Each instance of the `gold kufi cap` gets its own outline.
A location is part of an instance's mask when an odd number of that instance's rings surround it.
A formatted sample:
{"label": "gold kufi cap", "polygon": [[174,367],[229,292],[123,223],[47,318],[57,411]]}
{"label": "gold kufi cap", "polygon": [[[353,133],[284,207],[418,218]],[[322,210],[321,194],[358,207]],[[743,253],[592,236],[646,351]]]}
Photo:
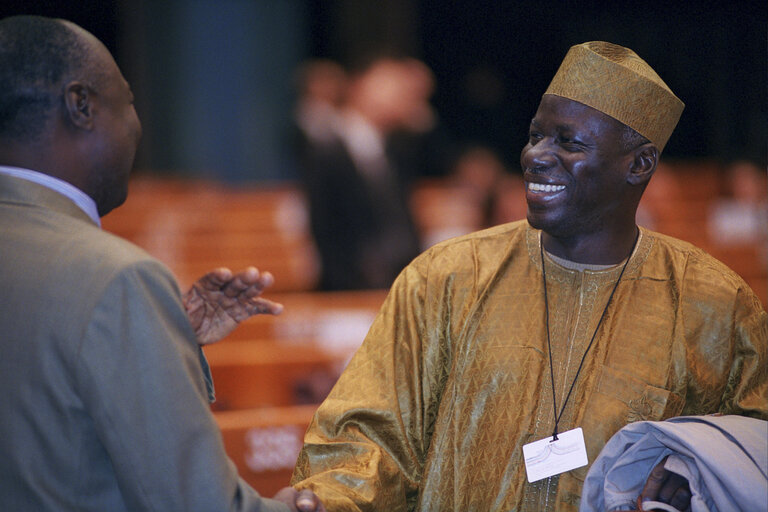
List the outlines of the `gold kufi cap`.
{"label": "gold kufi cap", "polygon": [[646,62],[630,49],[607,42],[593,41],[571,47],[545,93],[556,95],[582,103],[610,116],[635,130],[656,145],[660,152],[664,148],[682,113],[684,105]]}

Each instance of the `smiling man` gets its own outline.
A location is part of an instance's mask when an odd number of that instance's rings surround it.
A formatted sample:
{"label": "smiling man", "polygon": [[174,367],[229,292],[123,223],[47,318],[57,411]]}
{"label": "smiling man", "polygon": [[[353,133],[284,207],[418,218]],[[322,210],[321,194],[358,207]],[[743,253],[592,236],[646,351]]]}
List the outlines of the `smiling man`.
{"label": "smiling man", "polygon": [[521,158],[526,183],[527,219],[446,241],[421,254],[399,276],[363,344],[310,425],[294,476],[295,485],[313,489],[330,510],[537,511],[579,509],[581,487],[590,464],[613,434],[629,422],[714,413],[766,417],[766,315],[754,293],[735,273],[694,246],[636,226],[637,205],[684,107],[654,71],[631,50],[605,42],[592,42],[572,47],[537,108]]}

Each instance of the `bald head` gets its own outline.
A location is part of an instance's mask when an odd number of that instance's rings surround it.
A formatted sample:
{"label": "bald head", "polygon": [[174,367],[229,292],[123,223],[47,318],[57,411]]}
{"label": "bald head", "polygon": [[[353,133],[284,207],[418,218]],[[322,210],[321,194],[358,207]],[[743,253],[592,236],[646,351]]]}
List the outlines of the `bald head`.
{"label": "bald head", "polygon": [[107,48],[95,36],[69,21],[32,16],[17,16],[0,20],[0,164],[30,169],[56,177],[72,184],[93,198],[102,216],[124,201],[127,191],[127,182],[141,133],[141,127],[133,107],[133,96],[128,85]]}
{"label": "bald head", "polygon": [[29,142],[40,138],[45,131],[49,119],[59,104],[63,85],[74,77],[88,76],[95,81],[100,75],[94,71],[90,42],[83,37],[84,31],[66,21],[34,16],[15,16],[0,20],[0,138],[17,142]]}

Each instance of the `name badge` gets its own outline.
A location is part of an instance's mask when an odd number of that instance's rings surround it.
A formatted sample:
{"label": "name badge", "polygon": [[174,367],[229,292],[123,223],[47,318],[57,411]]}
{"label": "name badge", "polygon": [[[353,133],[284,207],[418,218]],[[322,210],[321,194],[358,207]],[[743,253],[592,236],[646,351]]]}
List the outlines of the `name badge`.
{"label": "name badge", "polygon": [[530,483],[584,466],[588,464],[588,459],[582,430],[580,427],[565,432],[559,433],[556,441],[552,441],[552,436],[524,445],[523,452],[528,482]]}

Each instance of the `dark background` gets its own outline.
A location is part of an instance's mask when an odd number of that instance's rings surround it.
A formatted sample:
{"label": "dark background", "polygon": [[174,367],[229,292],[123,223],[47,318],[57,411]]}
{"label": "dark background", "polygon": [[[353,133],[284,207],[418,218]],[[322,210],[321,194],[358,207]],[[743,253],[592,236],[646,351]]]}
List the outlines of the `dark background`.
{"label": "dark background", "polygon": [[23,12],[68,18],[95,34],[111,49],[134,90],[145,136],[136,166],[156,172],[201,175],[229,181],[291,179],[296,177],[285,135],[289,125],[293,99],[292,72],[300,61],[314,57],[332,58],[347,66],[370,53],[385,51],[419,57],[432,68],[438,85],[432,102],[452,140],[482,142],[498,150],[513,169],[539,99],[570,45],[602,39],[632,48],[654,68],[687,107],[664,153],[664,159],[714,159],[724,162],[745,157],[765,166],[768,135],[768,19],[766,2],[555,2],[471,0],[217,0],[4,1],[0,2],[0,17]]}

